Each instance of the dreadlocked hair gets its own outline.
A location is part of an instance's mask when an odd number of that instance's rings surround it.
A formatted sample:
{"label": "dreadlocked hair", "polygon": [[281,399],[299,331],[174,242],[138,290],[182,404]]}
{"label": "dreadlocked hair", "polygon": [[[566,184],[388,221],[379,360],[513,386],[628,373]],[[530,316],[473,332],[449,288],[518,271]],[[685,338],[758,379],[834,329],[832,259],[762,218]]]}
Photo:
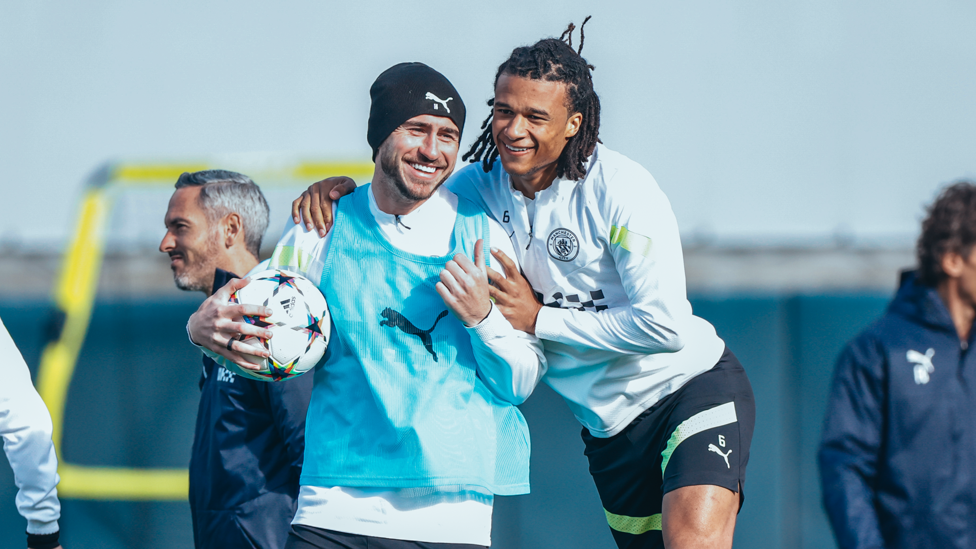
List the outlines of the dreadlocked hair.
{"label": "dreadlocked hair", "polygon": [[[568,140],[557,162],[557,177],[565,179],[578,180],[585,176],[584,163],[593,153],[599,142],[600,110],[599,98],[593,89],[591,72],[594,68],[581,56],[584,40],[583,27],[591,17],[587,17],[580,27],[580,42],[577,51],[572,48],[572,35],[576,27],[571,23],[558,39],[552,38],[544,39],[530,46],[516,48],[508,59],[499,66],[494,81],[495,87],[502,74],[530,79],[565,83],[567,91],[567,107],[570,113],[581,113],[582,124],[578,132]],[[489,172],[499,155],[492,133],[491,123],[493,115],[491,111],[481,126],[482,133],[461,160],[473,163],[481,161],[484,172]],[[494,98],[486,103],[493,108]]]}

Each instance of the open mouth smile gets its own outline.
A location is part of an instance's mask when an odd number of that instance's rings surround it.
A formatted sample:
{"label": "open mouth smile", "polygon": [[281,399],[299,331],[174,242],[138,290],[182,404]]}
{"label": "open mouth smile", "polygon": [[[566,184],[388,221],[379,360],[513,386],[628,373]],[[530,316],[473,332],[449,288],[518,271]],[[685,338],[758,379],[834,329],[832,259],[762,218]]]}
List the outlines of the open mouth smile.
{"label": "open mouth smile", "polygon": [[443,170],[443,167],[414,161],[405,160],[404,162],[409,168],[414,177],[424,180],[432,179],[437,176],[437,174]]}
{"label": "open mouth smile", "polygon": [[516,153],[520,153],[529,150],[529,148],[519,148],[511,146],[507,144],[503,143],[504,147],[510,151]]}

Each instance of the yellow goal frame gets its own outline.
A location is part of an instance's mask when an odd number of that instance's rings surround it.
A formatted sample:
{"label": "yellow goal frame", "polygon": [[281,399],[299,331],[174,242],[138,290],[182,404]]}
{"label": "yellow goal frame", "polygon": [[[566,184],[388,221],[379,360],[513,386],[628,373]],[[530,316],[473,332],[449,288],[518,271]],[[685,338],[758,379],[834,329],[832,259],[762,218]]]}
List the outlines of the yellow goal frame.
{"label": "yellow goal frame", "polygon": [[[76,225],[63,259],[53,293],[56,321],[54,331],[42,352],[37,379],[37,387],[52,416],[53,438],[59,461],[59,495],[69,498],[103,500],[185,500],[188,492],[188,470],[182,469],[112,467],[79,465],[66,462],[61,449],[65,407],[70,382],[89,326],[103,258],[104,229],[119,189],[172,187],[181,173],[219,167],[208,162],[184,163],[123,163],[106,164],[96,171],[86,182]],[[264,187],[281,187],[283,181],[305,185],[335,175],[347,175],[361,183],[373,176],[372,162],[296,162],[257,170],[242,170]]]}

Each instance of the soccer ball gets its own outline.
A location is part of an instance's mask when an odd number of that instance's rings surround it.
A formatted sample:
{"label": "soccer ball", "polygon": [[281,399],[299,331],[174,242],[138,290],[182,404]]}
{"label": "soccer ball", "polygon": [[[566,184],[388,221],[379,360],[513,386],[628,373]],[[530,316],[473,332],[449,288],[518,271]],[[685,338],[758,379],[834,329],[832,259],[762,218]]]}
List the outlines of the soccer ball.
{"label": "soccer ball", "polygon": [[298,274],[282,270],[273,269],[253,274],[248,285],[233,293],[230,298],[231,303],[262,305],[274,311],[269,317],[245,316],[244,320],[250,324],[269,329],[274,335],[266,340],[250,336],[241,338],[245,344],[265,347],[272,355],[262,361],[263,370],[257,371],[234,368],[241,375],[263,381],[282,381],[298,376],[313,368],[324,355],[329,339],[331,327],[331,319],[324,296],[312,282]]}

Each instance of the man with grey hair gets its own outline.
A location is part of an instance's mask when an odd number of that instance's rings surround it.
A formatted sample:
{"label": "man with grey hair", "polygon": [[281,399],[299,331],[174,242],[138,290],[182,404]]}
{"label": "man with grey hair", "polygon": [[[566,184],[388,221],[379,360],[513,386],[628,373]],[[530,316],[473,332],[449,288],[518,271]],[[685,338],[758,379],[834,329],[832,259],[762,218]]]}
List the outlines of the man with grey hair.
{"label": "man with grey hair", "polygon": [[[196,548],[283,548],[295,510],[303,459],[305,418],[311,393],[313,376],[301,376],[287,383],[267,383],[238,376],[204,356],[200,384],[201,394],[190,465],[190,502]],[[200,291],[208,295],[239,274],[245,275],[264,270],[268,262],[258,263],[261,240],[268,225],[269,207],[258,186],[245,175],[223,170],[208,170],[180,175],[165,217],[166,233],[158,249],[170,256],[175,283],[181,290]]]}

